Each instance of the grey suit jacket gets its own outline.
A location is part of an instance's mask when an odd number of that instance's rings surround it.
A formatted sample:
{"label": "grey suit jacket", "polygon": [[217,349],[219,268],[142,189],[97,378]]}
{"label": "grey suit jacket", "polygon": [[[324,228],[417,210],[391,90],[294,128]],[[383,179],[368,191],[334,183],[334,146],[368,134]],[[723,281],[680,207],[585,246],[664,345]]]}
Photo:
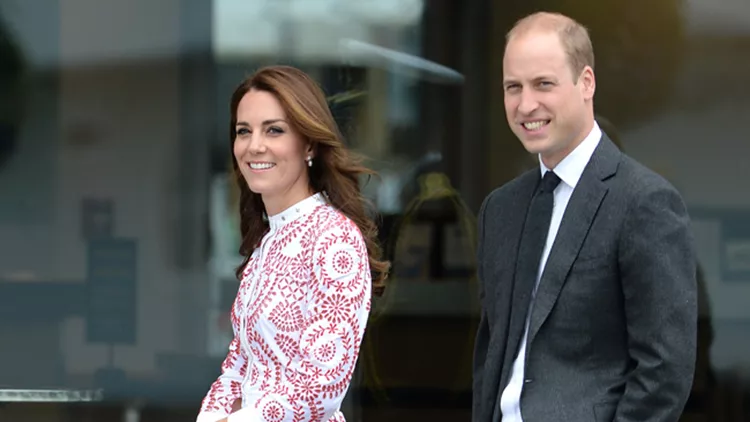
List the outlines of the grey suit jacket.
{"label": "grey suit jacket", "polygon": [[[695,254],[687,212],[680,195],[667,181],[624,154],[604,134],[571,197],[543,273],[531,314],[521,408],[524,422],[571,421],[678,421],[692,385],[696,353],[697,299]],[[498,400],[509,379],[518,344],[517,332],[508,346],[511,312],[527,312],[512,306],[513,282],[519,241],[529,203],[540,173],[535,168],[492,192],[483,203],[479,218],[479,273],[482,314],[476,339],[473,373],[473,422],[501,421]]]}

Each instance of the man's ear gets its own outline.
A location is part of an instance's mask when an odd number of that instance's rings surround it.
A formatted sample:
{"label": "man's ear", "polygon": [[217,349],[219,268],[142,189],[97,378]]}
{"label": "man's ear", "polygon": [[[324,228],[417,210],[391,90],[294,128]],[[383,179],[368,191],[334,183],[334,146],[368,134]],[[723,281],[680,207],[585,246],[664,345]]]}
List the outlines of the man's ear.
{"label": "man's ear", "polygon": [[584,99],[589,100],[593,99],[595,93],[596,85],[595,77],[593,69],[589,66],[585,66],[579,78],[579,84],[583,93]]}

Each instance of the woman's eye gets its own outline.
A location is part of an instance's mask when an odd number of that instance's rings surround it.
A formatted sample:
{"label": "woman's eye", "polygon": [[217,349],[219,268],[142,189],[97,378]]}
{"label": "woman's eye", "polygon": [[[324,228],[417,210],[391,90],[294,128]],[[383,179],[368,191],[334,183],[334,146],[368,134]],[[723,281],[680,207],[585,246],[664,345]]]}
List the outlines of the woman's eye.
{"label": "woman's eye", "polygon": [[248,129],[246,128],[240,128],[236,130],[237,135],[245,135],[250,133]]}
{"label": "woman's eye", "polygon": [[268,132],[268,133],[276,135],[284,133],[283,132],[283,130],[281,128],[275,127],[269,127]]}

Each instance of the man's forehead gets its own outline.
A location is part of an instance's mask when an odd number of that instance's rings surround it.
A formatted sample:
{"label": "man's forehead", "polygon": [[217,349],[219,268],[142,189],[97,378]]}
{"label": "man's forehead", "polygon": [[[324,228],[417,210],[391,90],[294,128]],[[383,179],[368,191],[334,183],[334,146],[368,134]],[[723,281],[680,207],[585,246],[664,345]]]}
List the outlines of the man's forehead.
{"label": "man's forehead", "polygon": [[545,79],[558,79],[569,76],[571,71],[569,63],[565,55],[559,55],[543,54],[539,52],[535,52],[527,54],[523,54],[509,58],[503,60],[503,80],[526,81],[535,81]]}
{"label": "man's forehead", "polygon": [[555,35],[551,35],[538,34],[538,36],[529,36],[516,39],[512,39],[506,47],[503,58],[503,63],[509,62],[513,63],[524,62],[563,62],[567,59],[567,55],[562,44]]}
{"label": "man's forehead", "polygon": [[553,46],[545,46],[533,44],[527,45],[520,45],[516,48],[507,50],[503,58],[503,67],[507,66],[533,68],[540,67],[546,68],[553,67],[558,67],[566,63],[567,57],[563,49],[559,49]]}
{"label": "man's forehead", "polygon": [[540,29],[520,33],[510,38],[506,44],[505,52],[521,47],[526,49],[531,44],[538,48],[540,46],[562,51],[563,47],[559,34],[553,31]]}

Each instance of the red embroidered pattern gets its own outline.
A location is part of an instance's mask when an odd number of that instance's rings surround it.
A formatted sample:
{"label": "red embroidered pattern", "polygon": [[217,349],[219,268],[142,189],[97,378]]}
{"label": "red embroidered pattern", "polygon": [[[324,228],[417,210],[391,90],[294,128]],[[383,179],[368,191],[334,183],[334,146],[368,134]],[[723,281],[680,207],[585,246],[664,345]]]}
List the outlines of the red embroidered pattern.
{"label": "red embroidered pattern", "polygon": [[231,312],[231,320],[235,335],[221,369],[223,373],[213,384],[203,401],[198,421],[214,421],[229,415],[234,401],[242,398],[243,409],[230,416],[229,420],[341,422],[345,420],[339,408],[347,390],[355,367],[371,304],[371,278],[366,246],[356,225],[329,205],[318,204],[310,211],[270,231],[253,254],[247,266]]}

